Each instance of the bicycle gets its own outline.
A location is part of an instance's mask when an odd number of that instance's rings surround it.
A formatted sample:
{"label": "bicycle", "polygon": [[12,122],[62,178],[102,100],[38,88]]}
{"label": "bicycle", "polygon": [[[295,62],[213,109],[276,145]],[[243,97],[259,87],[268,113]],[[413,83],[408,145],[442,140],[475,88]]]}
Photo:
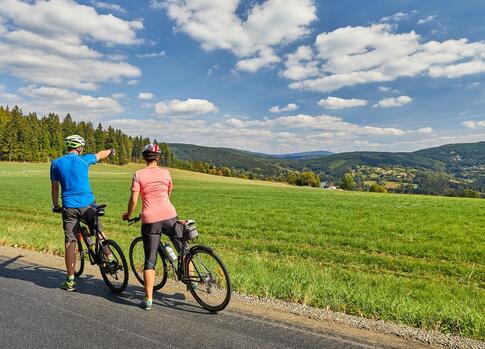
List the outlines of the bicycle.
{"label": "bicycle", "polygon": [[[89,232],[86,221],[81,220],[76,247],[76,263],[75,276],[78,277],[82,275],[85,265],[85,260],[89,259],[91,265],[98,265],[103,279],[106,284],[111,291],[118,294],[124,291],[127,286],[129,274],[127,261],[121,249],[117,243],[111,239],[106,240],[98,230],[98,217],[103,216],[105,212],[106,205],[91,205],[95,211],[95,223],[93,232]],[[113,260],[108,260],[107,251],[113,256]],[[91,236],[95,236],[96,240],[93,242]],[[86,244],[85,248],[83,247],[82,240]],[[61,213],[61,211],[54,211],[57,213]]]}
{"label": "bicycle", "polygon": [[[176,235],[183,242],[183,247],[178,257],[171,257],[164,244],[161,239],[158,252],[163,263],[156,263],[154,290],[160,290],[166,283],[169,273],[171,273],[175,281],[180,281],[185,284],[194,298],[202,307],[211,312],[217,312],[226,308],[230,301],[232,288],[228,271],[219,256],[210,247],[203,245],[194,245],[189,248],[189,243],[194,242],[198,235],[194,221],[177,221],[175,228],[180,233]],[[130,245],[129,256],[132,271],[139,282],[144,286],[143,271],[145,259],[142,236],[134,239]],[[139,221],[140,216],[128,220],[130,226]]]}

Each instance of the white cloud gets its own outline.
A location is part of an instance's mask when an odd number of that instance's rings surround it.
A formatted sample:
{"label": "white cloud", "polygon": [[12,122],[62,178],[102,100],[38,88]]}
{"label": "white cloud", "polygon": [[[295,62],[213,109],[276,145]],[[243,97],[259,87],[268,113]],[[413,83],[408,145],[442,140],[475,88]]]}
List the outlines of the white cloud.
{"label": "white cloud", "polygon": [[18,104],[21,100],[21,98],[20,97],[16,95],[11,93],[5,92],[5,87],[4,85],[0,85],[0,105],[5,106],[5,105],[9,105]]}
{"label": "white cloud", "polygon": [[398,12],[394,14],[393,15],[384,17],[380,19],[380,22],[388,22],[392,21],[396,22],[408,19],[409,15],[410,14],[402,12]]}
{"label": "white cloud", "polygon": [[30,98],[30,100],[24,99],[22,105],[24,109],[30,109],[36,112],[55,112],[59,114],[63,114],[70,113],[76,116],[81,120],[90,120],[102,117],[110,116],[118,114],[125,110],[116,99],[108,97],[95,97],[88,95],[82,95],[76,92],[70,90],[52,87],[30,85],[18,89],[19,93]]}
{"label": "white cloud", "polygon": [[318,103],[319,106],[329,109],[333,109],[334,110],[339,109],[348,108],[367,105],[367,101],[362,99],[345,99],[329,96],[331,97],[329,97],[325,99],[321,99]]}
{"label": "white cloud", "polygon": [[135,79],[131,79],[133,80],[128,80],[127,83],[129,85],[137,85],[139,82],[139,80]]}
{"label": "white cloud", "polygon": [[379,92],[392,93],[400,93],[400,91],[396,89],[393,89],[389,87],[383,86],[378,86],[378,88],[377,88]]}
{"label": "white cloud", "polygon": [[247,13],[247,19],[243,21],[236,14],[240,0],[168,0],[164,2],[154,0],[150,3],[152,8],[164,8],[171,19],[175,21],[177,30],[182,31],[201,43],[202,49],[207,50],[222,49],[231,51],[240,59],[236,66],[238,70],[254,72],[262,68],[267,67],[279,61],[274,49],[282,45],[290,43],[310,33],[309,24],[316,19],[316,8],[313,0],[269,0],[259,4],[254,4]]}
{"label": "white cloud", "polygon": [[112,98],[117,99],[125,98],[127,95],[124,93],[113,93],[111,96]]}
{"label": "white cloud", "polygon": [[394,107],[399,107],[408,104],[412,102],[412,98],[408,96],[398,96],[400,97],[392,98],[387,98],[383,99],[374,105],[373,106],[374,108],[379,107],[383,108]]}
{"label": "white cloud", "polygon": [[150,7],[156,9],[163,9],[165,5],[164,6],[163,0],[151,0],[150,3]]}
{"label": "white cloud", "polygon": [[376,24],[369,27],[348,27],[336,29],[332,32],[324,33],[318,35],[313,46],[300,46],[294,53],[287,55],[282,76],[294,81],[289,86],[296,89],[324,92],[331,92],[344,87],[374,82],[384,82],[393,81],[401,77],[411,77],[424,74],[434,78],[439,77],[453,78],[485,72],[485,42],[470,42],[466,39],[454,40],[448,40],[443,42],[431,41],[426,42],[414,31],[407,33],[395,33],[394,26],[387,24]]}
{"label": "white cloud", "polygon": [[140,21],[125,21],[112,15],[99,15],[94,8],[68,0],[26,2],[15,0],[0,0],[0,16],[6,24],[0,31],[4,33],[0,36],[0,70],[29,82],[53,86],[83,89],[96,89],[99,83],[109,81],[116,82],[126,78],[138,77],[142,74],[138,68],[121,61],[124,57],[117,55],[104,55],[86,45],[97,42],[110,46],[119,44],[130,45],[142,42],[137,38],[136,31],[144,27]]}
{"label": "white cloud", "polygon": [[[411,130],[389,127],[383,127],[350,123],[339,117],[328,115],[312,115],[299,114],[254,120],[227,115],[223,120],[215,121],[205,118],[190,118],[167,117],[160,119],[154,119],[142,120],[150,137],[162,138],[168,142],[184,142],[214,146],[221,146],[251,150],[278,153],[324,149],[335,151],[345,151],[370,149],[379,150],[391,150],[402,151],[404,147],[414,149],[422,143],[419,142],[437,141],[427,128]],[[140,120],[132,119],[120,119],[109,122],[115,127],[124,129],[128,133],[135,135],[139,133]],[[181,133],[180,129],[190,128],[190,133]],[[437,140],[442,144],[443,140]]]}
{"label": "white cloud", "polygon": [[210,113],[214,113],[218,111],[218,108],[211,102],[207,100],[203,99],[194,99],[190,98],[184,101],[175,99],[173,100],[161,101],[155,105],[155,110],[158,115],[163,116],[192,116]]}
{"label": "white cloud", "polygon": [[93,6],[99,9],[117,12],[124,13],[126,13],[126,10],[119,5],[115,4],[98,1],[92,1],[90,2],[94,5]]}
{"label": "white cloud", "polygon": [[293,111],[299,109],[298,105],[297,105],[294,103],[290,103],[285,107],[274,106],[269,109],[269,112],[273,113],[277,113]]}
{"label": "white cloud", "polygon": [[82,5],[70,0],[37,1],[32,4],[17,0],[2,0],[0,3],[0,12],[2,16],[15,22],[16,25],[44,36],[57,36],[70,35],[87,36],[95,40],[104,42],[110,44],[134,44],[140,42],[136,35],[135,30],[143,29],[143,25],[141,21],[125,21],[110,14],[106,15],[99,15],[93,7]]}
{"label": "white cloud", "polygon": [[433,129],[430,127],[425,127],[423,128],[419,128],[418,131],[420,133],[426,133],[428,134],[433,132]]}
{"label": "white cloud", "polygon": [[139,99],[145,100],[149,100],[153,98],[155,96],[151,93],[147,92],[140,92],[138,96]]}
{"label": "white cloud", "polygon": [[219,65],[216,64],[214,65],[208,69],[207,74],[207,76],[212,76],[215,71],[219,69]]}
{"label": "white cloud", "polygon": [[474,89],[480,87],[481,83],[479,82],[475,82],[467,84],[467,87],[471,89]]}
{"label": "white cloud", "polygon": [[421,19],[416,23],[419,25],[420,25],[428,23],[432,21],[438,17],[437,15],[431,15],[426,17],[422,19]]}
{"label": "white cloud", "polygon": [[162,50],[162,51],[150,53],[140,54],[135,55],[140,58],[159,58],[166,57],[166,52]]}
{"label": "white cloud", "polygon": [[466,128],[473,129],[485,127],[485,120],[476,121],[474,120],[469,120],[467,121],[463,121],[462,123]]}

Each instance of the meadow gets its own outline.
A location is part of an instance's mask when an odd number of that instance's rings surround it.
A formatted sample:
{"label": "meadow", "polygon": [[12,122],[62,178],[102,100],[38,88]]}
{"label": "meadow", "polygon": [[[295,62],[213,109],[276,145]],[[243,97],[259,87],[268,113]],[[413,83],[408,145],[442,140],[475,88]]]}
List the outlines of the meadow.
{"label": "meadow", "polygon": [[[196,219],[200,235],[199,241],[214,247],[227,265],[236,291],[260,296],[277,298],[367,317],[484,340],[485,334],[485,200],[474,199],[332,191],[213,176],[171,169],[174,180],[173,202],[181,218]],[[0,164],[0,243],[63,254],[63,236],[60,216],[51,213],[49,166],[45,164],[4,163]],[[139,225],[130,227],[119,218],[126,209],[132,174],[141,165],[113,166],[100,164],[91,168],[91,183],[98,202],[108,204],[104,221],[105,231],[122,246],[126,254],[132,239],[139,234]]]}

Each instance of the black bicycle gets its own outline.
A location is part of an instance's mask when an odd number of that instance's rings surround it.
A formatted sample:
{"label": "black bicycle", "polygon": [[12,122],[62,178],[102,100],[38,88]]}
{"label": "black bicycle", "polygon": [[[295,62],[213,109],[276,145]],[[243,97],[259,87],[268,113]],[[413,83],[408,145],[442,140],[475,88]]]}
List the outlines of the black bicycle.
{"label": "black bicycle", "polygon": [[[95,225],[93,231],[89,232],[86,221],[81,221],[76,248],[76,263],[75,276],[78,277],[83,274],[86,260],[89,260],[92,265],[98,265],[103,279],[107,286],[115,293],[120,293],[124,291],[128,283],[129,274],[127,261],[120,247],[115,241],[108,239],[106,241],[98,229],[98,217],[103,216],[105,212],[106,205],[92,205],[95,210]],[[95,236],[95,242],[91,239]],[[85,246],[82,245],[84,240]]]}
{"label": "black bicycle", "polygon": [[[231,296],[231,284],[228,271],[219,256],[210,247],[203,245],[194,245],[189,247],[189,243],[194,242],[198,235],[194,221],[178,221],[174,229],[178,230],[183,247],[180,253],[177,257],[169,244],[161,241],[158,250],[162,263],[156,263],[154,290],[160,290],[165,284],[169,274],[177,281],[183,282],[197,302],[204,308],[212,312],[222,311],[229,303]],[[133,273],[139,282],[144,286],[143,271],[145,262],[144,247],[141,235],[132,241],[129,252],[130,263]],[[130,225],[140,220],[139,216],[129,220]]]}

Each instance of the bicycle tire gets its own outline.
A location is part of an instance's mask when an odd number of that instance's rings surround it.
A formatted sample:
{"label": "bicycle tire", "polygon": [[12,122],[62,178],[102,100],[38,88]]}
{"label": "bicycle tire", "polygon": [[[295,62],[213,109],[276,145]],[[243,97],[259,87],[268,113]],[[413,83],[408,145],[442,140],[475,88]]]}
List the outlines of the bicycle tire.
{"label": "bicycle tire", "polygon": [[[187,284],[190,292],[196,301],[205,309],[212,312],[217,312],[222,310],[227,307],[231,299],[232,287],[228,271],[224,264],[218,255],[208,246],[199,245],[191,248],[188,255],[185,259],[184,268],[184,276],[189,277],[189,264],[193,263],[193,273],[195,274]],[[222,300],[209,303],[209,295],[216,296]],[[217,278],[223,276],[222,281]],[[206,261],[201,261],[203,257]],[[208,268],[215,269],[209,271]]]}
{"label": "bicycle tire", "polygon": [[[128,283],[129,272],[128,271],[128,265],[125,257],[120,247],[115,241],[111,240],[105,240],[102,244],[108,247],[112,254],[116,263],[115,267],[116,269],[115,271],[109,270],[108,264],[102,248],[99,249],[99,254],[98,259],[100,262],[99,266],[102,277],[108,287],[115,293],[119,293],[123,292],[126,287]],[[117,280],[119,274],[124,277],[121,283],[115,283],[110,280],[110,276]]]}
{"label": "bicycle tire", "polygon": [[[129,255],[131,269],[137,280],[144,286],[143,268],[144,264],[144,253],[143,242],[142,237],[136,237],[132,242],[130,246]],[[167,272],[167,263],[164,256],[162,252],[159,247],[158,253],[162,261],[162,268],[155,268],[156,274],[154,290],[160,290],[165,284],[167,280],[168,273]],[[157,280],[161,280],[158,283]]]}
{"label": "bicycle tire", "polygon": [[85,254],[83,250],[83,246],[81,241],[79,240],[78,239],[76,246],[75,254],[76,254],[75,274],[75,278],[81,276],[84,270],[85,262]]}

